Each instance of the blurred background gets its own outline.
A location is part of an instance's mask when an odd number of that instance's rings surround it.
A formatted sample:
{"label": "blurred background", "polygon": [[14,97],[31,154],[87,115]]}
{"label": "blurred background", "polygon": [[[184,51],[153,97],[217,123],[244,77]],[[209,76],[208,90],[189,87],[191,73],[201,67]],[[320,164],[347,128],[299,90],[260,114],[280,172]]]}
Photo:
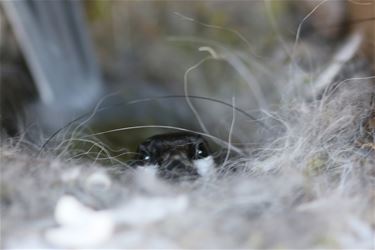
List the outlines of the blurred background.
{"label": "blurred background", "polygon": [[[40,146],[57,131],[54,140],[66,136],[68,130],[84,127],[89,129],[92,134],[125,127],[151,125],[171,126],[205,132],[226,140],[231,130],[234,143],[253,144],[267,139],[264,132],[267,127],[272,130],[274,113],[280,112],[280,105],[292,105],[299,98],[305,98],[319,76],[324,71],[331,60],[336,48],[352,30],[359,26],[366,28],[367,36],[361,56],[367,65],[372,64],[374,27],[372,20],[374,13],[374,1],[298,1],[260,0],[238,1],[144,1],[98,0],[76,1],[69,0],[53,1],[31,1],[3,1],[0,6],[1,100],[1,116],[2,138],[23,136]],[[159,128],[141,128],[108,133],[99,137],[115,151],[122,148],[134,149],[138,143],[148,136],[158,133],[172,131]],[[212,99],[234,105],[253,118],[233,110],[230,106],[210,100],[193,97],[186,101],[185,94]]]}

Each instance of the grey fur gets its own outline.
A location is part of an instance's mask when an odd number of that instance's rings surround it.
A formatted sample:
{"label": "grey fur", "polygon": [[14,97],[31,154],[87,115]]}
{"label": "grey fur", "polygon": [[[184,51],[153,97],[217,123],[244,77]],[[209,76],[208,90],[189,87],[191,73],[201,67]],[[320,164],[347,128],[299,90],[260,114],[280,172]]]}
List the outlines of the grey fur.
{"label": "grey fur", "polygon": [[[133,172],[119,173],[115,165],[110,170],[92,162],[79,163],[66,157],[56,158],[52,155],[34,158],[30,152],[23,152],[22,147],[3,142],[1,148],[1,224],[2,246],[6,248],[53,248],[68,247],[54,244],[46,238],[46,232],[59,226],[54,217],[55,205],[61,197],[68,194],[95,211],[105,211],[109,213],[115,229],[107,240],[90,247],[109,248],[318,248],[353,248],[370,249],[374,247],[374,180],[375,174],[374,149],[369,148],[374,139],[374,130],[368,129],[365,125],[374,109],[373,105],[375,92],[374,84],[366,80],[345,82],[331,97],[310,103],[295,103],[292,110],[285,107],[279,118],[286,126],[284,133],[248,159],[231,160],[227,165],[242,165],[242,171],[219,178],[207,179],[192,183],[169,184],[142,173]],[[158,219],[134,224],[123,218],[121,211],[126,211],[135,199],[141,197],[148,205],[148,199],[159,198],[161,208],[170,201],[186,201],[185,205],[173,212],[167,212]],[[109,186],[100,182],[88,185],[89,176],[95,173],[103,173],[112,179]],[[145,216],[158,207],[143,207],[138,211]]]}

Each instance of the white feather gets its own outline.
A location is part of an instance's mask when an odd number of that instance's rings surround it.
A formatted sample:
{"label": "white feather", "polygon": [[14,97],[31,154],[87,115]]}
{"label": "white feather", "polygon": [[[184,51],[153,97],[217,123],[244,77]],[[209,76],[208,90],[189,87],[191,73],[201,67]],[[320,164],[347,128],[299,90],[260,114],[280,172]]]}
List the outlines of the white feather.
{"label": "white feather", "polygon": [[194,161],[194,164],[197,169],[199,174],[203,177],[209,176],[213,173],[214,167],[215,164],[212,156],[208,156],[208,157]]}

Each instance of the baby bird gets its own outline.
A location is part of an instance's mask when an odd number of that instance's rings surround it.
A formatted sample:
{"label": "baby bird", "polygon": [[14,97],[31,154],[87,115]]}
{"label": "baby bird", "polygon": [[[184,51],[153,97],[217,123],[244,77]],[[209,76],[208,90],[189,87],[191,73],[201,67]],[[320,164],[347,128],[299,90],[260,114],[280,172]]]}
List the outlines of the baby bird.
{"label": "baby bird", "polygon": [[201,135],[187,132],[180,132],[176,133],[171,133],[156,135],[149,138],[139,145],[136,156],[134,165],[137,167],[144,167],[153,172],[159,177],[172,181],[191,180],[195,180],[200,177],[209,177],[215,170],[215,163],[210,151],[208,143]]}

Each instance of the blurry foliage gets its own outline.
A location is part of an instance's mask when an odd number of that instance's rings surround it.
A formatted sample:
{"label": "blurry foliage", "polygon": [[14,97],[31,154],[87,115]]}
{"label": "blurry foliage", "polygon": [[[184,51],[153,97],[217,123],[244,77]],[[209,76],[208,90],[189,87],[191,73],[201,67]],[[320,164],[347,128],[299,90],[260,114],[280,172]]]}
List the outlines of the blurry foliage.
{"label": "blurry foliage", "polygon": [[[190,94],[210,97],[231,103],[234,95],[238,107],[248,111],[261,109],[249,85],[257,83],[265,94],[265,102],[277,106],[278,90],[288,91],[282,84],[288,81],[285,68],[290,59],[288,52],[283,46],[291,46],[294,41],[296,28],[307,12],[295,7],[304,1],[254,0],[248,1],[161,1],[86,0],[82,1],[85,8],[88,24],[109,92],[119,92],[124,101],[148,97],[175,94],[183,94],[184,75],[187,69],[209,54],[197,50],[202,46],[209,46],[220,53],[224,49],[238,59],[251,76],[250,80],[240,75],[233,65],[223,60],[209,61],[190,73],[188,79]],[[115,109],[108,109],[105,113],[113,113],[96,119],[93,130],[98,131],[127,126],[154,124],[173,125],[190,129],[201,130],[182,97],[171,102],[160,101],[160,106],[150,102],[144,105],[123,106],[121,112]],[[232,111],[220,105],[193,101],[194,105],[202,115],[207,126],[211,128],[211,133],[220,137],[226,137],[232,117]],[[305,66],[308,70],[300,69],[297,81],[303,83],[311,83],[309,67],[319,69],[323,64],[321,59],[330,54],[320,43],[314,47],[305,45],[309,42],[302,39],[295,52],[297,63]],[[140,140],[139,134],[147,135],[152,134],[157,130],[140,130],[141,132],[126,132],[121,140],[119,135],[113,135],[109,140],[118,146],[126,142],[131,145]],[[256,124],[241,120],[241,115],[234,130],[238,134],[256,135]],[[246,41],[242,40],[236,32],[240,33]],[[298,58],[309,58],[304,61]]]}
{"label": "blurry foliage", "polygon": [[[220,43],[225,46],[239,49],[246,48],[246,44],[230,30],[242,33],[257,52],[269,52],[272,44],[275,45],[275,35],[269,23],[266,11],[265,1],[238,1],[234,3],[229,1],[112,1],[90,0],[85,2],[87,12],[101,61],[106,70],[120,75],[126,80],[131,72],[133,79],[136,74],[143,78],[149,79],[160,84],[173,84],[165,82],[173,82],[182,78],[184,70],[203,54],[191,50],[200,44],[188,42],[168,42],[167,38],[176,36],[181,39],[188,37]],[[281,33],[290,24],[287,17],[290,1],[268,1],[272,14],[276,20]],[[176,13],[192,18],[197,22],[192,22],[179,17]],[[222,28],[210,28],[198,23],[199,22]],[[169,65],[173,65],[173,70],[170,69]]]}
{"label": "blurry foliage", "polygon": [[83,3],[86,10],[87,16],[89,22],[95,22],[100,21],[107,18],[110,18],[109,14],[110,14],[111,5],[111,1],[95,0],[84,0]]}
{"label": "blurry foliage", "polygon": [[[187,69],[209,54],[197,50],[202,46],[209,46],[218,51],[227,50],[240,60],[253,79],[244,79],[234,67],[225,61],[209,61],[190,73],[188,78],[190,94],[213,97],[231,103],[234,95],[238,107],[248,110],[260,109],[248,84],[258,84],[266,96],[266,103],[276,103],[277,90],[272,84],[276,84],[275,77],[280,84],[287,76],[283,67],[290,59],[282,43],[286,42],[289,47],[294,41],[295,31],[300,20],[306,13],[298,13],[295,7],[296,1],[261,0],[247,1],[113,1],[89,0],[84,2],[87,12],[90,27],[97,51],[108,85],[121,90],[122,96],[125,100],[173,94],[183,94],[184,75]],[[176,99],[172,105],[163,107],[150,103],[145,106],[151,111],[139,119],[136,114],[144,112],[136,105],[131,108],[124,106],[124,110],[128,110],[129,115],[124,117],[116,115],[117,120],[112,121],[104,119],[95,126],[94,130],[105,130],[119,127],[150,124],[167,124],[197,130],[201,130],[191,112],[184,112],[179,118],[174,110],[179,106],[186,105],[185,99]],[[211,133],[220,137],[225,137],[232,117],[232,110],[205,102],[193,102],[203,118]],[[256,134],[256,125],[249,126],[249,121],[239,120],[234,130],[239,134],[248,134],[250,139],[252,134]],[[126,132],[123,141],[132,142],[139,141],[141,137],[131,138],[132,132]],[[118,147],[123,140],[116,135],[111,140]],[[142,130],[144,135],[156,133],[156,130]],[[296,56],[305,53],[304,49],[297,48]],[[297,80],[303,82],[311,82],[310,77]],[[314,56],[319,57],[321,53],[314,53]],[[320,48],[322,54],[326,53]],[[248,83],[255,81],[259,83]]]}

